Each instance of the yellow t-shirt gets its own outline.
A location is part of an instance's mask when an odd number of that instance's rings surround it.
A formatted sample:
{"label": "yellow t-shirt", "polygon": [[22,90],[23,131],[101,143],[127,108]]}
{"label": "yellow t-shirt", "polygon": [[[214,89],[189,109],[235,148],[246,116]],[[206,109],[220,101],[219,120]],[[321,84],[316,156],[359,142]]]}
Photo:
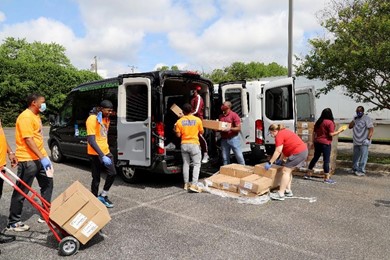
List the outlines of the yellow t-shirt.
{"label": "yellow t-shirt", "polygon": [[[106,155],[110,152],[107,138],[108,130],[110,122],[108,118],[103,118],[102,121],[102,126],[97,120],[97,116],[95,115],[90,115],[86,121],[87,135],[95,135],[95,139],[97,144],[103,153]],[[92,147],[88,142],[87,149],[87,151],[89,155],[98,155],[98,154]]]}
{"label": "yellow t-shirt", "polygon": [[203,132],[203,127],[201,119],[197,117],[190,114],[182,117],[177,121],[176,126],[176,131],[177,133],[181,133],[181,143],[184,144],[200,144],[199,141],[198,134],[199,132]]}
{"label": "yellow t-shirt", "polygon": [[0,121],[0,167],[6,165],[7,148],[5,135],[2,127],[1,120]]}
{"label": "yellow t-shirt", "polygon": [[22,162],[24,161],[39,160],[39,158],[28,146],[25,141],[25,138],[32,137],[39,150],[44,156],[47,156],[47,152],[44,148],[44,143],[41,120],[39,115],[34,114],[31,110],[27,109],[21,113],[18,117],[16,121],[16,131],[15,135],[16,143],[16,152],[15,154],[18,160]]}

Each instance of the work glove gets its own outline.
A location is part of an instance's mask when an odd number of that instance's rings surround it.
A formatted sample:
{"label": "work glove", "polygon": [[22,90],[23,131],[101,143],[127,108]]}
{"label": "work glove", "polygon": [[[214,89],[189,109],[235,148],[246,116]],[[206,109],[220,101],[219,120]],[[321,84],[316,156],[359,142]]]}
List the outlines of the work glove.
{"label": "work glove", "polygon": [[40,161],[45,171],[52,167],[51,163],[48,157],[43,157],[45,158],[40,159]]}
{"label": "work glove", "polygon": [[264,166],[265,169],[268,170],[271,168],[272,164],[269,162],[267,162]]}
{"label": "work glove", "polygon": [[103,156],[102,159],[104,165],[106,166],[110,166],[112,164],[112,160],[107,156]]}
{"label": "work glove", "polygon": [[97,113],[97,121],[100,123],[98,124],[102,124],[102,112],[101,111]]}
{"label": "work glove", "polygon": [[283,162],[282,160],[278,159],[273,163],[276,165],[277,165],[281,166]]}
{"label": "work glove", "polygon": [[367,146],[371,145],[371,140],[367,139],[365,139],[362,144],[362,145]]}

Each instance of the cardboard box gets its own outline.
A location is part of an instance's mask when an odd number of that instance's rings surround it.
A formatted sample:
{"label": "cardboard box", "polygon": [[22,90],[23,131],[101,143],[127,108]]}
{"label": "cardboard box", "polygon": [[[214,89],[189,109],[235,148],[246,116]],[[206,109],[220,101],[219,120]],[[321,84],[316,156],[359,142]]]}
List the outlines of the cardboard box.
{"label": "cardboard box", "polygon": [[238,192],[238,187],[240,183],[240,179],[239,178],[225,175],[220,175],[220,180],[219,178],[220,184],[220,188],[221,190],[225,190],[233,192]]}
{"label": "cardboard box", "polygon": [[257,194],[263,194],[269,191],[273,183],[273,180],[269,178],[260,176],[256,174],[253,174],[248,176],[241,179],[239,189],[240,189],[240,193],[245,195],[245,191],[248,191]]}
{"label": "cardboard box", "polygon": [[313,134],[313,130],[307,129],[302,129],[298,128],[297,130],[297,134],[300,135],[311,135]]}
{"label": "cardboard box", "polygon": [[203,121],[202,119],[203,127],[206,128],[216,130],[223,130],[227,129],[231,127],[231,123],[224,122],[213,120],[208,120],[204,119]]}
{"label": "cardboard box", "polygon": [[314,129],[315,122],[308,122],[298,121],[297,124],[297,128],[306,129]]}
{"label": "cardboard box", "polygon": [[220,174],[226,175],[239,178],[242,178],[247,176],[253,174],[254,170],[254,168],[253,166],[249,166],[238,164],[228,164],[230,165],[225,165],[220,167]]}
{"label": "cardboard box", "polygon": [[264,167],[265,163],[261,164],[259,164],[255,165],[254,170],[254,174],[256,174],[260,176],[266,177],[272,180],[271,190],[272,189],[278,187],[280,184],[281,179],[282,175],[282,166],[274,165],[272,165],[270,169],[267,172]]}
{"label": "cardboard box", "polygon": [[220,186],[223,181],[221,177],[221,174],[217,173],[218,174],[215,174],[206,179],[205,178],[205,182],[208,184],[206,185],[213,187],[217,189],[220,189]]}
{"label": "cardboard box", "polygon": [[78,239],[80,243],[85,244],[101,229],[111,220],[109,213],[105,205],[98,200],[94,195],[79,182],[77,180],[70,186],[51,203],[51,207],[49,215],[50,219],[71,235]]}
{"label": "cardboard box", "polygon": [[313,142],[313,135],[311,134],[299,134],[298,132],[298,136],[302,139],[302,141],[306,143],[311,142]]}
{"label": "cardboard box", "polygon": [[180,117],[184,116],[183,112],[181,108],[175,104],[174,104],[169,108],[179,117]]}

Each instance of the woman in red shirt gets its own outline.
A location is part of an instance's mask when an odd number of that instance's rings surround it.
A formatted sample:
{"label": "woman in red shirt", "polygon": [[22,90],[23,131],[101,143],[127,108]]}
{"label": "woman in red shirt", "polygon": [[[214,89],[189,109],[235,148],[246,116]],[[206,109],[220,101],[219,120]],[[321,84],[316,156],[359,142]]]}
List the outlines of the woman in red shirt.
{"label": "woman in red shirt", "polygon": [[[331,151],[331,145],[333,136],[338,135],[345,130],[341,128],[335,132],[335,126],[334,119],[331,108],[325,108],[322,112],[320,118],[316,122],[314,128],[313,138],[314,142],[314,150],[315,148],[314,156],[311,161],[308,168],[310,172],[311,171],[319,159],[322,154],[323,158],[323,166],[325,177],[324,182],[329,184],[333,184],[336,182],[331,179],[329,175],[330,169],[329,167]],[[304,178],[308,178],[305,174]]]}
{"label": "woman in red shirt", "polygon": [[306,159],[308,155],[308,151],[307,146],[301,139],[298,135],[286,128],[281,124],[272,124],[269,128],[269,134],[275,138],[275,151],[273,155],[269,161],[265,165],[265,169],[267,170],[272,167],[270,166],[274,163],[278,165],[282,165],[283,161],[285,161],[282,171],[282,176],[281,181],[278,192],[271,193],[271,199],[276,200],[283,201],[285,198],[285,196],[290,197],[294,196],[291,189],[292,175],[293,168],[302,166]]}

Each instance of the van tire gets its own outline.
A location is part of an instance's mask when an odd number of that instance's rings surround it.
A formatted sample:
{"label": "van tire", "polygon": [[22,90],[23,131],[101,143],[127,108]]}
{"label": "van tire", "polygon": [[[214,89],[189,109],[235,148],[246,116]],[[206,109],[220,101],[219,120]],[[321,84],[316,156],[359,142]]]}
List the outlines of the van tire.
{"label": "van tire", "polygon": [[53,162],[59,163],[64,161],[65,159],[65,157],[62,152],[57,142],[54,142],[51,146],[51,157]]}
{"label": "van tire", "polygon": [[134,167],[128,166],[122,166],[119,168],[121,175],[122,179],[127,183],[136,183],[138,178],[138,169],[137,171]]}

